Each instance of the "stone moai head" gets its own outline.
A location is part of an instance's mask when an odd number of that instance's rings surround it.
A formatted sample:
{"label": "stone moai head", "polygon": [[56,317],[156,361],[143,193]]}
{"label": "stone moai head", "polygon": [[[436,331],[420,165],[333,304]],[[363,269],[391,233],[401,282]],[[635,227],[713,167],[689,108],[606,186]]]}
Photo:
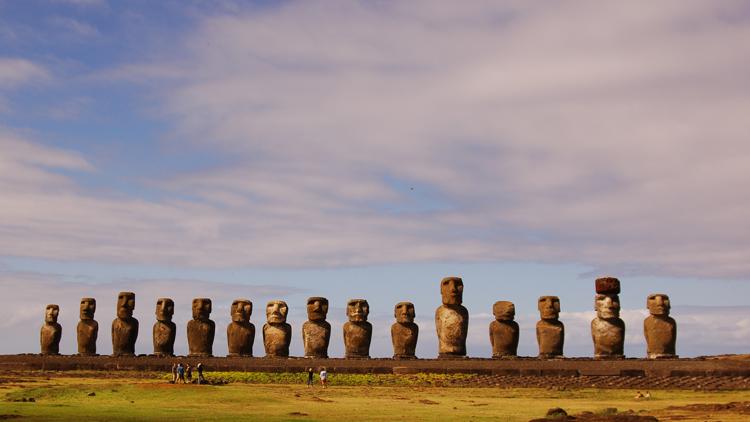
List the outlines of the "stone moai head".
{"label": "stone moai head", "polygon": [[59,314],[59,306],[56,304],[48,304],[45,309],[45,322],[50,324],[57,323],[58,318]]}
{"label": "stone moai head", "polygon": [[619,318],[620,310],[620,304],[618,295],[614,294],[597,294],[595,298],[595,308],[597,313],[597,317],[601,319],[610,319]]}
{"label": "stone moai head", "polygon": [[212,310],[212,304],[211,299],[207,298],[195,298],[192,302],[192,316],[194,320],[200,320],[205,321],[209,320],[210,315]]}
{"label": "stone moai head", "polygon": [[132,318],[135,305],[135,294],[132,292],[121,292],[118,294],[117,307],[117,317],[121,319],[127,319]]}
{"label": "stone moai head", "polygon": [[278,324],[285,323],[287,319],[288,311],[288,305],[283,301],[276,300],[274,301],[270,301],[267,303],[266,310],[267,322],[271,324]]}
{"label": "stone moai head", "polygon": [[602,277],[595,280],[595,287],[596,291],[595,302],[595,309],[597,313],[597,317],[601,319],[610,319],[619,318],[620,308],[619,296],[620,290],[620,281],[614,277]]}
{"label": "stone moai head", "polygon": [[440,286],[443,305],[462,305],[463,283],[461,277],[446,277],[441,280],[441,284]]}
{"label": "stone moai head", "polygon": [[234,300],[231,306],[231,318],[233,322],[245,323],[249,321],[252,314],[252,301],[245,299],[238,299]]}
{"label": "stone moai head", "polygon": [[647,299],[647,306],[649,311],[651,315],[658,316],[668,316],[670,312],[671,306],[669,296],[665,294],[650,294]]}
{"label": "stone moai head", "polygon": [[329,305],[327,299],[322,297],[310,297],[307,301],[307,307],[308,319],[311,321],[323,321],[326,319]]}
{"label": "stone moai head", "polygon": [[544,320],[556,320],[559,318],[560,308],[560,299],[556,296],[541,296],[538,301],[538,307],[540,314],[540,318]]}
{"label": "stone moai head", "polygon": [[409,302],[400,302],[395,305],[394,314],[397,322],[402,324],[407,323],[413,323],[415,319],[415,308],[413,303]]}
{"label": "stone moai head", "polygon": [[168,322],[172,320],[174,312],[174,303],[172,299],[168,298],[157,298],[155,313],[157,321],[164,322]]}
{"label": "stone moai head", "polygon": [[514,320],[515,314],[515,306],[512,302],[506,301],[497,301],[493,306],[493,313],[496,320],[501,321],[510,321]]}
{"label": "stone moai head", "polygon": [[347,316],[350,322],[363,322],[367,320],[369,313],[369,305],[367,301],[363,299],[350,299],[347,304]]}
{"label": "stone moai head", "polygon": [[80,320],[93,320],[95,315],[96,307],[96,300],[93,298],[82,298],[80,302]]}

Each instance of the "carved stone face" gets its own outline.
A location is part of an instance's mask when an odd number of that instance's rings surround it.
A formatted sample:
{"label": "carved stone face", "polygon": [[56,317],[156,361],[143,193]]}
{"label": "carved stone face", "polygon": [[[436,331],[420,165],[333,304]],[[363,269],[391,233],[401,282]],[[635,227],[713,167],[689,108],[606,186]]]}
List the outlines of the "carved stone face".
{"label": "carved stone face", "polygon": [[310,297],[307,301],[307,307],[308,319],[311,321],[316,321],[325,320],[327,315],[328,309],[328,299],[321,297]]}
{"label": "carved stone face", "polygon": [[155,313],[157,321],[166,322],[171,321],[174,313],[174,303],[172,299],[168,298],[159,298],[157,300]]}
{"label": "carved stone face", "polygon": [[234,300],[231,306],[231,315],[232,321],[237,322],[249,322],[252,312],[252,302],[248,300],[242,299]]}
{"label": "carved stone face", "polygon": [[127,319],[132,317],[135,305],[135,294],[131,292],[120,292],[118,296],[117,307],[117,317],[121,319]]}
{"label": "carved stone face", "polygon": [[560,308],[560,299],[556,296],[541,296],[538,301],[538,307],[540,314],[540,318],[546,320],[555,320],[559,318]]}
{"label": "carved stone face", "polygon": [[56,323],[58,319],[59,311],[59,306],[55,304],[49,304],[46,306],[45,313],[45,322],[48,323]]}
{"label": "carved stone face", "polygon": [[651,315],[658,316],[668,316],[670,312],[671,306],[670,301],[668,295],[664,294],[650,294],[647,299],[647,306],[649,311]]}
{"label": "carved stone face", "polygon": [[458,277],[447,277],[441,280],[441,289],[442,303],[445,305],[459,305],[462,303],[463,285],[462,279]]}
{"label": "carved stone face", "polygon": [[193,319],[197,320],[201,320],[205,321],[209,319],[212,308],[212,304],[211,299],[205,298],[195,298],[192,302],[192,315]]}
{"label": "carved stone face", "polygon": [[415,308],[412,302],[401,302],[396,305],[394,311],[394,315],[398,323],[413,323],[415,318]]}
{"label": "carved stone face", "polygon": [[363,299],[353,299],[348,301],[347,306],[347,314],[349,321],[354,322],[363,322],[367,320],[369,313],[369,305],[367,301]]}
{"label": "carved stone face", "polygon": [[285,323],[287,318],[288,312],[288,307],[285,301],[269,301],[266,307],[267,322],[273,324],[278,324]]}
{"label": "carved stone face", "polygon": [[493,313],[497,321],[512,321],[515,316],[515,307],[513,303],[508,301],[497,301],[493,306]]}
{"label": "carved stone face", "polygon": [[93,298],[82,298],[80,304],[80,320],[93,320],[96,309],[96,300]]}
{"label": "carved stone face", "polygon": [[620,310],[620,306],[619,299],[618,295],[613,295],[597,294],[595,300],[595,308],[597,313],[597,317],[601,319],[610,319],[619,317]]}

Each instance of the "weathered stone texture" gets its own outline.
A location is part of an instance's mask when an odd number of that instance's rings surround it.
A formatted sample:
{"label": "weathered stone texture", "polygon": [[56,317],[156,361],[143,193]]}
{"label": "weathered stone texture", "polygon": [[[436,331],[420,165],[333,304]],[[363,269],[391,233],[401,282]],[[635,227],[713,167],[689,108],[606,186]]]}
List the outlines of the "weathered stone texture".
{"label": "weathered stone texture", "polygon": [[189,356],[201,357],[204,356],[212,356],[212,348],[215,335],[215,322],[209,319],[212,309],[212,304],[211,299],[205,298],[194,298],[192,304],[192,319],[187,324],[187,336],[188,340]]}
{"label": "weathered stone texture", "polygon": [[372,325],[367,320],[369,313],[369,305],[367,301],[363,299],[351,299],[347,304],[347,314],[348,320],[343,327],[343,333],[345,348],[345,357],[350,358],[369,358],[369,351],[372,335]]}
{"label": "weathered stone texture", "polygon": [[172,321],[174,310],[174,303],[172,299],[168,298],[159,298],[156,303],[155,314],[157,320],[153,327],[153,334],[152,332],[153,341],[154,355],[159,356],[174,356],[174,345],[176,334],[176,324]]}
{"label": "weathered stone texture", "polygon": [[117,307],[117,318],[113,320],[111,333],[113,349],[112,356],[131,356],[135,354],[135,346],[138,334],[139,326],[137,319],[133,318],[133,313],[135,306],[135,294],[132,292],[120,292],[118,296]]}
{"label": "weathered stone texture", "polygon": [[288,313],[288,305],[283,301],[268,301],[266,308],[266,313],[267,321],[263,328],[263,338],[266,357],[288,357],[291,340],[292,332],[291,326],[286,322]]}
{"label": "weathered stone texture", "polygon": [[98,336],[98,322],[94,319],[96,308],[96,300],[93,298],[82,298],[80,304],[80,320],[77,326],[77,350],[79,355],[86,356],[93,356],[97,354],[96,344]]}
{"label": "weathered stone texture", "polygon": [[331,326],[326,320],[329,305],[327,299],[322,297],[310,297],[307,301],[307,306],[308,320],[303,324],[302,333],[305,357],[310,357],[327,358],[331,331]]}
{"label": "weathered stone texture", "polygon": [[246,299],[238,299],[233,302],[231,306],[231,321],[227,327],[228,356],[253,356],[252,352],[255,336],[255,326],[249,321],[252,314],[252,302]]}
{"label": "weathered stone texture", "polygon": [[59,355],[59,344],[61,339],[62,331],[61,325],[57,322],[59,314],[59,306],[55,304],[48,304],[45,309],[45,317],[44,324],[41,328],[40,335],[40,340],[41,354],[46,355]]}
{"label": "weathered stone texture", "polygon": [[442,279],[440,284],[442,300],[442,305],[436,309],[435,316],[435,321],[438,340],[439,353],[438,358],[453,358],[466,356],[466,340],[468,332],[469,314],[467,310],[462,304],[463,283],[461,278],[457,277],[447,277]]}
{"label": "weathered stone texture", "polygon": [[498,301],[493,306],[493,313],[496,319],[489,324],[489,334],[494,358],[512,357],[517,356],[517,351],[519,340],[519,325],[514,321],[515,313],[515,307],[512,302],[504,301]]}
{"label": "weathered stone texture", "polygon": [[415,309],[413,303],[409,302],[399,302],[394,309],[394,314],[396,321],[391,327],[391,334],[394,354],[393,359],[416,359],[415,351],[418,339],[419,329],[418,325],[414,323],[415,315]]}
{"label": "weathered stone texture", "polygon": [[652,359],[672,358],[676,358],[676,345],[677,325],[675,320],[669,316],[671,305],[669,298],[666,294],[650,294],[647,299],[647,305],[650,315],[644,321],[644,333],[647,345],[647,356]]}
{"label": "weathered stone texture", "polygon": [[540,314],[540,319],[536,326],[537,341],[539,346],[539,358],[546,358],[563,357],[564,335],[564,324],[559,321],[560,301],[557,296],[541,296],[538,301],[538,307]]}

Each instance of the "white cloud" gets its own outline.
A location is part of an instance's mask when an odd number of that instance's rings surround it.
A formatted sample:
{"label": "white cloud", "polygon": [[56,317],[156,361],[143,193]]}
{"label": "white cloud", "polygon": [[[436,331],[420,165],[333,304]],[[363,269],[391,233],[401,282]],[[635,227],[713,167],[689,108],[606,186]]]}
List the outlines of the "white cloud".
{"label": "white cloud", "polygon": [[100,34],[99,30],[95,27],[89,24],[73,18],[58,16],[51,19],[54,25],[62,29],[65,33],[87,38],[94,37],[98,37]]}
{"label": "white cloud", "polygon": [[0,227],[5,237],[0,254],[57,258],[204,266],[338,266],[421,261],[478,261],[513,260],[580,263],[605,273],[748,278],[750,241],[743,231],[750,197],[740,194],[749,183],[746,111],[750,103],[745,75],[750,69],[750,33],[734,3],[664,1],[645,9],[634,3],[578,2],[543,6],[528,2],[460,4],[295,2],[253,12],[209,17],[171,51],[150,52],[151,59],[111,71],[109,77],[148,76],[175,126],[178,141],[232,157],[231,164],[198,173],[177,175],[153,183],[170,194],[158,200],[85,192],[61,172],[26,161],[22,154],[6,159],[17,171],[0,170],[0,181],[25,188],[3,198],[11,206],[0,209]]}
{"label": "white cloud", "polygon": [[25,59],[4,57],[0,57],[0,89],[4,89],[16,87],[20,85],[36,81],[49,79],[49,73],[42,67],[30,61]]}

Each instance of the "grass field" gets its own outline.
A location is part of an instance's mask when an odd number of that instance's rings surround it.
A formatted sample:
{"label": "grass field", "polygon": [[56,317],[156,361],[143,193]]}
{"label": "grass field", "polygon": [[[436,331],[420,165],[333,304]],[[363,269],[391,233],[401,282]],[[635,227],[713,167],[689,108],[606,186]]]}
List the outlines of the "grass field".
{"label": "grass field", "polygon": [[[300,382],[299,374],[255,374],[250,376],[238,373],[211,374],[225,379],[233,378],[250,382],[234,382],[224,385],[173,385],[158,377],[150,378],[95,377],[91,374],[66,374],[49,376],[37,373],[21,374],[0,374],[0,419],[21,416],[25,420],[247,420],[273,421],[324,420],[344,421],[355,420],[405,421],[428,420],[492,420],[523,421],[544,416],[550,407],[562,407],[572,414],[588,411],[603,412],[608,408],[654,415],[663,419],[697,420],[746,421],[750,416],[729,411],[699,412],[665,408],[700,403],[721,403],[749,400],[750,396],[746,391],[712,392],[670,391],[652,391],[652,399],[634,400],[635,391],[586,389],[558,391],[553,389],[458,388],[429,386],[431,382],[370,386],[367,376],[352,375],[333,377],[334,385],[324,390],[320,387],[309,388]],[[271,384],[255,384],[266,380]],[[276,382],[296,382],[292,384],[280,384]]]}

